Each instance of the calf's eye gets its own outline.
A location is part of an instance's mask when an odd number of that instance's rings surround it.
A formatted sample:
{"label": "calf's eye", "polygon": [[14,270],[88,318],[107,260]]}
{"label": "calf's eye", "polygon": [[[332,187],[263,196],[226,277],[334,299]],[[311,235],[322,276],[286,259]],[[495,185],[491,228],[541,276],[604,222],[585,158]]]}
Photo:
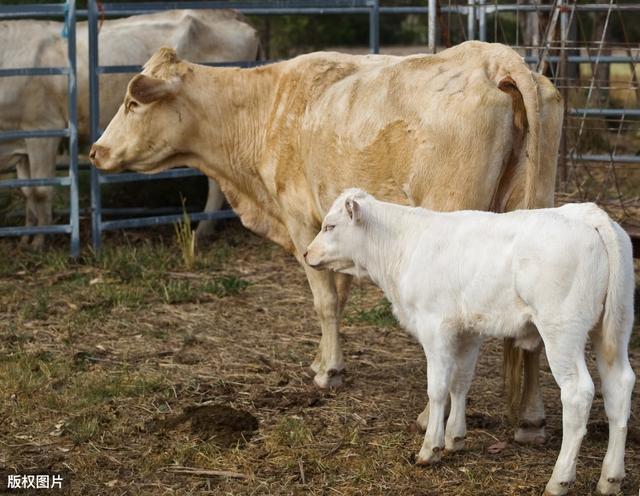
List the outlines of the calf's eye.
{"label": "calf's eye", "polygon": [[325,225],[323,229],[324,232],[328,232],[333,230],[335,227],[335,225]]}

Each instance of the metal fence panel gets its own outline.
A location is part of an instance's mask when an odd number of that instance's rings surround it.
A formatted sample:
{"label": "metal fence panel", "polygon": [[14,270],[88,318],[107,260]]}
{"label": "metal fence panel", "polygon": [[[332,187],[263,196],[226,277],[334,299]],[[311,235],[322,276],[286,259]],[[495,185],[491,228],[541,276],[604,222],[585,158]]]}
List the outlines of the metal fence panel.
{"label": "metal fence panel", "polygon": [[0,132],[0,141],[7,141],[53,137],[69,138],[70,163],[67,178],[60,177],[41,179],[21,179],[0,181],[0,188],[7,188],[51,186],[62,186],[69,187],[69,198],[70,206],[69,221],[67,225],[15,227],[0,227],[0,236],[13,236],[62,233],[70,234],[71,246],[71,255],[76,258],[79,254],[79,206],[77,176],[78,171],[77,158],[77,95],[76,72],[76,11],[75,0],[68,0],[63,4],[29,5],[0,5],[0,19],[16,19],[36,17],[57,17],[64,16],[64,25],[68,40],[67,49],[67,67],[25,68],[0,69],[0,77],[66,75],[68,83],[68,124],[66,129],[38,130],[20,130]]}

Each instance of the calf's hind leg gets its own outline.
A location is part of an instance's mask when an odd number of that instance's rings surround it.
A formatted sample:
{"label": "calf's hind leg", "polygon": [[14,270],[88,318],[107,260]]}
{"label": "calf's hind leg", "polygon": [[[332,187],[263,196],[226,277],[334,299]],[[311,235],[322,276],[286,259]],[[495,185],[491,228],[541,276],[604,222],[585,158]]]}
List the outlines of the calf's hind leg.
{"label": "calf's hind leg", "polygon": [[594,336],[594,345],[601,382],[606,414],[609,422],[609,438],[607,451],[603,463],[601,475],[597,487],[600,494],[611,495],[618,493],[625,474],[624,465],[624,455],[627,431],[627,424],[630,413],[631,396],[635,382],[635,376],[628,360],[627,344],[632,324],[632,318],[626,330],[626,336],[620,336],[617,354],[610,363],[604,355],[601,332]]}
{"label": "calf's hind leg", "polygon": [[[585,362],[584,349],[587,332],[582,333],[567,325],[551,329],[538,326],[545,345],[548,361],[553,375],[561,390],[562,412],[562,423],[563,431],[561,448],[552,475],[545,488],[545,496],[556,496],[566,494],[575,480],[576,474],[576,462],[581,443],[586,431],[587,422],[594,392],[594,386]],[[581,333],[585,337],[580,338]]]}

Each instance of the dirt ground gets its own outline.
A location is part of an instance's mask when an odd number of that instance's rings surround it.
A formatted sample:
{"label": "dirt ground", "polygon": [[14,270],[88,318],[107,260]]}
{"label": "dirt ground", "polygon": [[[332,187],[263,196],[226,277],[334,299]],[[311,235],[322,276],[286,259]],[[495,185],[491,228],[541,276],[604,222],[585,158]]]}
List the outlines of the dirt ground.
{"label": "dirt ground", "polygon": [[[345,386],[337,392],[316,391],[309,368],[320,336],[303,270],[278,247],[244,231],[235,220],[220,226],[217,239],[201,251],[195,266],[187,270],[170,231],[151,235],[121,235],[108,239],[99,258],[88,252],[77,264],[67,261],[67,246],[61,243],[38,255],[19,250],[14,240],[0,242],[0,472],[37,473],[64,473],[66,495],[162,495],[166,494],[265,495],[541,495],[560,447],[561,427],[559,392],[544,361],[542,371],[549,437],[544,446],[521,446],[511,442],[512,430],[504,414],[500,341],[487,341],[469,396],[467,450],[446,456],[440,465],[420,468],[413,463],[423,439],[413,422],[426,403],[426,365],[421,348],[396,325],[378,289],[367,283],[356,284],[344,320],[343,335],[348,371]],[[581,452],[573,495],[593,495],[607,441],[603,402],[598,391]],[[622,493],[636,496],[640,482],[640,387],[636,386],[626,454],[627,474]],[[640,372],[640,336],[635,332],[631,354],[636,372]],[[488,450],[503,441],[505,448]]]}

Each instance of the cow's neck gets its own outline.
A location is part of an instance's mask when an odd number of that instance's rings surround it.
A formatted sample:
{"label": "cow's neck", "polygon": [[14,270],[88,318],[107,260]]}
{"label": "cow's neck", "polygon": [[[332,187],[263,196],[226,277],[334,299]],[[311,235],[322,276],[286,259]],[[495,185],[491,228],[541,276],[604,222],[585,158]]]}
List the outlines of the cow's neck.
{"label": "cow's neck", "polygon": [[194,165],[218,182],[228,200],[247,228],[276,242],[291,251],[293,247],[287,232],[280,218],[280,213],[273,195],[266,186],[260,174],[260,166],[265,156],[265,138],[274,95],[277,75],[273,67],[264,67],[248,70],[232,68],[208,68],[195,65],[189,91],[193,110],[198,117],[199,129],[194,131],[193,147],[202,162]]}

